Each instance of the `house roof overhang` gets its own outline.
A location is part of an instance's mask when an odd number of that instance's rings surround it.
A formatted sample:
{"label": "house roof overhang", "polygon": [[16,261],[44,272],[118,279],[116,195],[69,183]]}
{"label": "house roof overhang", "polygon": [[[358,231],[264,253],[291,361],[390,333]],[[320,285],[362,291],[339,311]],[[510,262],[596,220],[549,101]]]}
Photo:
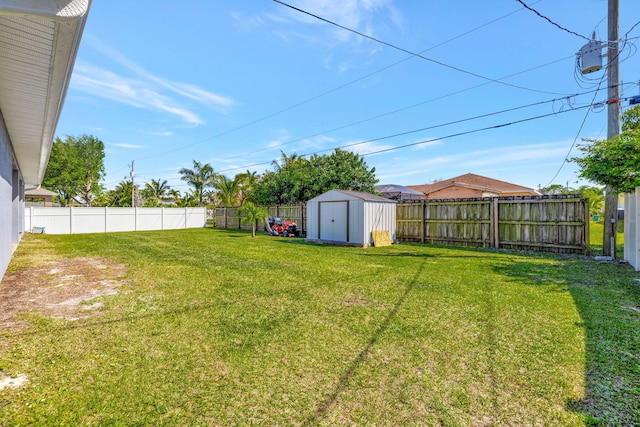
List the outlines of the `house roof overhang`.
{"label": "house roof overhang", "polygon": [[15,162],[27,186],[38,186],[44,177],[58,120],[61,112],[91,0],[0,0],[0,111],[4,120],[13,150]]}

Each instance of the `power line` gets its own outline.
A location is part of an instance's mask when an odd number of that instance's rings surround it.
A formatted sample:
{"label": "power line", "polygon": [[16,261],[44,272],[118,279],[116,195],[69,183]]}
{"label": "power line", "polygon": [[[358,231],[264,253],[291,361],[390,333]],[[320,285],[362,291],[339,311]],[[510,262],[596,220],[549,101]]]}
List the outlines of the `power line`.
{"label": "power line", "polygon": [[[189,148],[251,126],[309,103],[330,94],[364,80],[374,75],[382,72],[394,67],[416,57],[412,54],[404,58],[346,83],[299,102],[267,115],[223,132],[174,149],[135,159],[138,160],[145,160],[173,153],[184,149]],[[439,43],[420,52],[420,54],[424,53],[451,42],[492,24],[513,14],[520,12],[522,9],[518,9],[501,16],[481,25]],[[496,80],[501,80],[516,75],[512,75]],[[539,0],[533,4],[538,3],[543,0]],[[473,87],[483,86],[485,84]]]}
{"label": "power line", "polygon": [[590,41],[590,39],[580,34],[561,26],[547,17],[543,15],[533,8],[529,6],[522,0],[515,0],[519,3],[525,8],[533,12],[538,16],[543,19],[547,21],[558,28],[571,34],[579,37],[584,39],[588,41]]}
{"label": "power line", "polygon": [[[491,82],[486,82],[426,100],[421,102],[390,111],[353,122],[330,129],[319,132],[315,134],[299,138],[261,149],[229,157],[221,160],[230,160],[248,155],[271,150],[328,133],[358,125],[384,117],[388,116],[424,105],[436,101],[440,100],[491,84]],[[573,57],[573,56],[560,59],[538,66],[511,74],[500,78],[501,80],[513,77],[522,74],[557,63]],[[569,96],[574,96],[576,95],[563,94],[563,99]]]}
{"label": "power line", "polygon": [[449,139],[454,137],[466,135],[480,132],[514,125],[551,116],[560,114],[564,112],[572,111],[590,107],[590,104],[585,106],[577,107],[572,110],[567,110],[559,112],[554,112],[519,120],[486,127],[468,131],[452,134],[442,137],[434,138],[403,145],[380,150],[361,155],[362,157],[396,150],[419,145],[444,139]]}
{"label": "power line", "polygon": [[[548,186],[554,181],[561,171],[567,162],[572,151],[580,135],[588,117],[590,109],[585,113],[585,115],[570,147],[566,155],[559,168],[555,174],[546,186]],[[593,102],[598,93],[598,92],[606,74],[604,72],[597,87],[591,102],[591,105],[594,105]]]}
{"label": "power line", "polygon": [[[479,132],[513,125],[525,122],[561,114],[586,108],[591,108],[593,104],[588,104],[583,106],[575,107],[571,109],[548,113],[523,119],[468,131],[456,133],[441,137],[434,138],[403,145],[364,154],[360,156],[367,156],[400,149],[435,141]],[[323,152],[338,149],[347,148],[355,145],[362,144],[387,138],[386,136],[372,140],[365,141],[358,143],[350,144],[329,149],[325,149],[300,155],[304,157]],[[242,169],[246,169],[258,166],[270,164],[273,162],[271,161],[267,161],[231,168],[219,171],[221,173]],[[405,132],[404,134],[411,133],[409,132]]]}
{"label": "power line", "polygon": [[630,32],[634,30],[636,26],[640,25],[640,21],[639,21],[635,23],[625,34],[624,38],[626,39]]}
{"label": "power line", "polygon": [[[479,115],[425,127],[367,140],[336,147],[321,150],[301,155],[306,156],[331,151],[337,148],[349,148],[367,143],[374,142],[424,131],[461,123],[527,108],[551,103],[555,103],[559,101],[566,101],[570,108],[566,110],[562,109],[558,111],[554,110],[553,114],[575,110],[584,107],[574,107],[569,99],[592,93],[597,93],[599,89],[573,94],[565,96],[509,108]],[[264,162],[226,169],[219,171],[221,173],[242,169],[263,165],[271,164],[272,160]],[[259,151],[269,150],[265,149],[247,153],[252,154]],[[156,174],[157,172],[145,174],[150,176]],[[302,140],[313,137],[313,136],[297,139]],[[595,105],[592,100],[589,106]],[[331,132],[329,130],[322,133]]]}
{"label": "power line", "polygon": [[544,91],[521,86],[505,82],[478,74],[425,56],[420,54],[379,39],[342,25],[304,10],[288,4],[280,0],[272,0],[278,3],[297,11],[350,32],[384,45],[439,65],[456,71],[492,82],[523,90],[546,94],[561,95],[558,93]]}
{"label": "power line", "polygon": [[[448,122],[413,130],[403,132],[368,140],[341,146],[336,148],[348,148],[372,142],[377,142],[383,140],[420,132],[433,129],[462,123],[505,113],[527,108],[556,102],[560,100],[567,100],[576,96],[583,95],[584,93],[580,94],[577,94],[562,98],[558,98],[529,104],[484,114]],[[330,148],[303,155],[304,156],[330,151],[333,151],[335,148]],[[555,111],[549,115],[557,114]],[[575,107],[570,109],[576,109]],[[560,110],[561,112],[566,110]]]}

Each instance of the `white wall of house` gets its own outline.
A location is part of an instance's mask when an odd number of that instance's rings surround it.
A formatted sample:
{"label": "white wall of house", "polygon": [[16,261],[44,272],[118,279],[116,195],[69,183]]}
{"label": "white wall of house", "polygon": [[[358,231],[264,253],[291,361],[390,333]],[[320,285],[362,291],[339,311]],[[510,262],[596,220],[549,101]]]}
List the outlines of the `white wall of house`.
{"label": "white wall of house", "polygon": [[3,224],[0,228],[0,278],[4,274],[12,252],[12,231],[9,225],[12,224],[12,184],[13,180],[12,153],[3,119],[0,114],[0,224]]}
{"label": "white wall of house", "polygon": [[44,175],[56,128],[71,77],[73,67],[89,9],[91,0],[42,0],[32,1],[0,0],[0,73],[0,280],[6,270],[12,252],[19,242],[25,229],[24,202],[25,186],[33,188],[40,185]]}
{"label": "white wall of house", "polygon": [[624,260],[634,267],[636,271],[640,271],[640,187],[637,187],[635,193],[625,194],[625,211],[624,234]]}
{"label": "white wall of house", "polygon": [[0,112],[0,279],[6,270],[14,248],[16,247],[22,235],[23,227],[23,219],[24,199],[24,186],[19,172],[14,165],[12,148],[3,117]]}
{"label": "white wall of house", "polygon": [[39,231],[43,229],[46,234],[74,234],[135,231],[150,230],[165,230],[191,228],[201,228],[206,226],[207,215],[206,208],[140,208],[100,207],[93,208],[79,207],[62,207],[58,208],[30,207],[24,211],[24,222],[26,231]]}

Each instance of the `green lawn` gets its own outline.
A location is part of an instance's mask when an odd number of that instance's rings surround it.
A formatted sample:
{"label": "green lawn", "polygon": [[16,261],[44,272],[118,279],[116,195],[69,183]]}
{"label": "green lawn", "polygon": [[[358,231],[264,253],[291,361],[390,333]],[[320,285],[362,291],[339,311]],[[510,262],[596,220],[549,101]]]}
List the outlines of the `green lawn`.
{"label": "green lawn", "polygon": [[[28,377],[26,386],[0,390],[0,425],[142,426],[276,425],[579,426],[587,425],[622,426],[640,425],[640,286],[634,282],[638,275],[627,265],[593,262],[586,259],[401,244],[389,247],[364,249],[306,244],[303,240],[262,236],[252,239],[250,233],[207,229],[66,236],[28,235],[15,253],[7,278],[35,269],[50,270],[65,258],[90,257],[127,266],[117,293],[87,301],[84,314],[93,314],[88,305],[103,302],[92,316],[75,320],[55,319],[31,312],[19,315],[29,326],[0,333],[0,374]],[[39,286],[62,286],[45,282]]]}
{"label": "green lawn", "polygon": [[[590,243],[593,255],[602,255],[604,226],[603,221],[591,221],[590,226]],[[617,259],[623,259],[624,255],[624,221],[619,221],[618,224],[616,236],[616,251]]]}

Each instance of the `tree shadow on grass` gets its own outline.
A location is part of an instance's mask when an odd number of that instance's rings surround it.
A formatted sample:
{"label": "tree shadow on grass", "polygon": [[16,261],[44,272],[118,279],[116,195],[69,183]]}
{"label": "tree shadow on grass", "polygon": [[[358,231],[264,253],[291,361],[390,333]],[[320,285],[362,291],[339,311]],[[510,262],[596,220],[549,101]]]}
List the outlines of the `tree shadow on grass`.
{"label": "tree shadow on grass", "polygon": [[323,400],[318,404],[314,412],[307,417],[307,425],[315,425],[323,419],[336,402],[341,392],[347,389],[352,378],[358,369],[366,360],[372,349],[379,340],[381,335],[385,332],[415,286],[417,280],[423,272],[425,265],[421,264],[412,279],[408,282],[404,291],[396,303],[373,333],[364,347],[353,360],[347,369],[342,375],[332,392]]}
{"label": "tree shadow on grass", "polygon": [[583,399],[565,401],[567,409],[582,414],[587,426],[640,426],[640,287],[635,281],[637,274],[629,266],[610,263],[599,263],[588,260],[571,260],[561,259],[562,266],[537,264],[532,262],[520,261],[495,267],[496,272],[511,277],[526,285],[548,287],[549,291],[570,292],[582,321],[578,326],[583,327],[585,332],[585,389]]}

